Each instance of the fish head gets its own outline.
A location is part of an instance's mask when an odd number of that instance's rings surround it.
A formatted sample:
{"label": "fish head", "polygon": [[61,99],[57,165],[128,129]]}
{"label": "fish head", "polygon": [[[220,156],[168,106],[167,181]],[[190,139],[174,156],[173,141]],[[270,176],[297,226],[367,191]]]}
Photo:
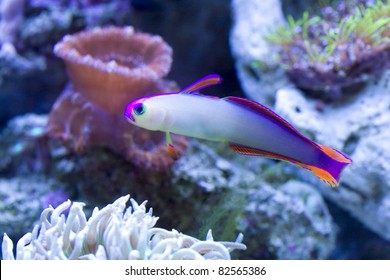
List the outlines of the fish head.
{"label": "fish head", "polygon": [[128,104],[125,110],[124,115],[125,119],[132,124],[149,130],[162,130],[162,126],[166,115],[166,111],[163,107],[159,106],[157,102],[151,97],[147,97],[135,100]]}

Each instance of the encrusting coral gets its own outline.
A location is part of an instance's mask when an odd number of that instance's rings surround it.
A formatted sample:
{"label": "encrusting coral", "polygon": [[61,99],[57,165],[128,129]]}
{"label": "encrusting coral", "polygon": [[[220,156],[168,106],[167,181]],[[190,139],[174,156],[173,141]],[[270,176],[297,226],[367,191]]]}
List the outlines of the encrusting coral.
{"label": "encrusting coral", "polygon": [[[137,167],[157,171],[165,170],[174,162],[166,151],[165,140],[165,134],[158,132],[151,132],[130,125],[124,120],[123,115],[126,104],[137,98],[154,93],[177,91],[177,84],[161,79],[169,72],[172,61],[172,50],[167,43],[163,41],[161,37],[139,32],[135,32],[133,28],[129,27],[115,27],[97,28],[72,35],[65,36],[61,42],[57,43],[54,49],[55,54],[65,61],[71,82],[64,91],[53,106],[49,118],[47,130],[49,136],[60,139],[70,148],[77,153],[82,153],[89,147],[98,145],[107,146],[116,153],[123,156]],[[176,135],[174,140],[179,154],[182,154],[187,144],[186,138]]]}
{"label": "encrusting coral", "polygon": [[[235,242],[215,242],[210,230],[204,242],[174,230],[170,231],[154,227],[158,218],[152,215],[152,210],[146,211],[146,201],[139,205],[131,198],[132,207],[125,208],[130,196],[126,195],[100,210],[95,208],[91,217],[87,220],[83,211],[83,203],[67,201],[55,208],[49,207],[42,212],[39,225],[35,226],[32,232],[26,234],[18,241],[15,256],[13,252],[13,242],[5,233],[2,246],[3,259],[7,260],[36,259],[144,259],[231,259],[230,252],[237,249],[242,250],[247,248],[241,241],[243,237],[240,233]],[[69,213],[67,217],[62,213],[70,207]]]}
{"label": "encrusting coral", "polygon": [[[291,80],[300,88],[316,92],[327,93],[322,98],[332,100],[339,97],[343,89],[357,86],[365,82],[374,75],[379,73],[390,66],[389,60],[390,56],[390,35],[389,31],[390,19],[390,0],[367,1],[355,0],[353,1],[337,1],[334,7],[330,6],[323,7],[319,16],[310,16],[308,12],[303,13],[302,18],[295,20],[292,16],[288,16],[288,25],[279,27],[267,36],[268,41],[279,46],[280,50],[277,60],[282,66]],[[256,63],[259,67],[265,63]]]}

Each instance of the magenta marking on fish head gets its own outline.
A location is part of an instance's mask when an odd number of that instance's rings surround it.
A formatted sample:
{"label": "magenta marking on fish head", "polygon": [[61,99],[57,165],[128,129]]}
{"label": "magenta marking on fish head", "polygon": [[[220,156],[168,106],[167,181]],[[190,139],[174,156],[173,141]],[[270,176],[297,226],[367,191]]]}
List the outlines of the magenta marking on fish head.
{"label": "magenta marking on fish head", "polygon": [[134,112],[139,106],[143,104],[143,102],[147,99],[145,98],[140,98],[142,99],[138,99],[131,102],[127,105],[124,114],[124,116],[129,122],[134,123],[136,122],[136,120],[134,116]]}
{"label": "magenta marking on fish head", "polygon": [[147,100],[156,97],[161,96],[175,94],[179,94],[176,92],[172,93],[169,93],[155,94],[138,99],[135,100],[131,102],[127,105],[125,110],[124,113],[124,117],[131,123],[135,124],[136,122],[134,115],[139,107],[141,105]]}

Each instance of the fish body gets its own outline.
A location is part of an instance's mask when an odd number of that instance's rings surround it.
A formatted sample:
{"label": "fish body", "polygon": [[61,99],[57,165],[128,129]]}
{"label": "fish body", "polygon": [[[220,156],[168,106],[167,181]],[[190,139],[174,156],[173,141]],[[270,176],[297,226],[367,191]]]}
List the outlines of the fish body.
{"label": "fish body", "polygon": [[[173,93],[154,95],[135,100],[128,105],[125,112],[125,117],[130,123],[146,129],[167,132],[167,141],[170,142],[168,132],[202,139],[227,143],[236,152],[247,155],[267,156],[273,158],[289,161],[310,170],[323,180],[332,186],[337,186],[340,173],[347,164],[351,163],[350,159],[341,153],[328,147],[315,143],[301,134],[288,122],[266,107],[256,102],[243,98],[233,96],[222,98],[212,97],[195,93],[197,90],[220,82],[219,76],[211,75],[202,79],[178,93]],[[174,143],[168,143],[172,150]]]}

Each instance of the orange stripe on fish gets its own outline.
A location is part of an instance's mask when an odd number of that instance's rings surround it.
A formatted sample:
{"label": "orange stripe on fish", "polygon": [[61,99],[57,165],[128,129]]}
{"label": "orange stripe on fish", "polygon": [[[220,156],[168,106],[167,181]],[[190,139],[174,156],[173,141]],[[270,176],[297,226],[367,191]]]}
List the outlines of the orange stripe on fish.
{"label": "orange stripe on fish", "polygon": [[297,162],[296,163],[297,165],[301,167],[309,170],[313,173],[320,179],[328,184],[332,187],[337,187],[338,185],[338,181],[327,171],[318,167],[301,163]]}
{"label": "orange stripe on fish", "polygon": [[[337,169],[334,176],[324,168],[317,166],[302,163],[298,161],[288,157],[273,153],[265,151],[250,147],[243,146],[235,144],[230,144],[229,147],[234,151],[241,154],[249,156],[264,156],[269,157],[274,159],[283,160],[296,164],[301,167],[309,170],[313,173],[320,179],[328,184],[332,187],[338,186],[338,177],[340,172],[344,165],[341,165],[340,171]],[[337,151],[329,147],[322,145],[318,144],[320,148],[320,151],[324,152],[327,156],[333,160],[343,163],[348,164],[353,162]]]}
{"label": "orange stripe on fish", "polygon": [[277,154],[258,149],[250,147],[238,145],[236,144],[230,144],[229,147],[234,151],[240,154],[246,155],[249,156],[264,156],[276,159],[283,160],[295,163],[297,163],[297,161],[287,157]]}
{"label": "orange stripe on fish", "polygon": [[347,163],[351,163],[352,161],[352,160],[348,158],[341,153],[334,149],[327,146],[321,144],[317,144],[323,152],[333,159],[340,162]]}

